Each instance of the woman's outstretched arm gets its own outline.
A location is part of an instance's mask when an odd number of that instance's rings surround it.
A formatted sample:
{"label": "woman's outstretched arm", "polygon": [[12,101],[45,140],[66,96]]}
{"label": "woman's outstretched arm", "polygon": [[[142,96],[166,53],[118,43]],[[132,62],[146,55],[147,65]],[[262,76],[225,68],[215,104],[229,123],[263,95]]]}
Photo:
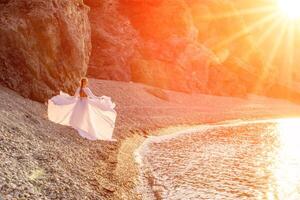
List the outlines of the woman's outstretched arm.
{"label": "woman's outstretched arm", "polygon": [[85,88],[85,91],[88,96],[88,97],[97,99],[100,97],[95,96],[89,88]]}
{"label": "woman's outstretched arm", "polygon": [[75,97],[79,97],[80,95],[80,88],[77,88],[75,93],[74,96]]}

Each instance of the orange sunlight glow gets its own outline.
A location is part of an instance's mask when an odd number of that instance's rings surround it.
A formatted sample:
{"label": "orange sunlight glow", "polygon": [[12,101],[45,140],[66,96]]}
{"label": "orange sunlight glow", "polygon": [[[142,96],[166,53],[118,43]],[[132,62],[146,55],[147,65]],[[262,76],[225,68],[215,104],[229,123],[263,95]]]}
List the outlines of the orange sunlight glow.
{"label": "orange sunlight glow", "polygon": [[241,44],[240,50],[245,53],[241,56],[245,59],[251,57],[254,52],[258,50],[262,50],[266,51],[263,58],[264,68],[257,81],[254,90],[259,91],[261,86],[266,80],[270,81],[274,81],[271,75],[277,73],[282,78],[281,82],[287,86],[293,85],[293,76],[295,64],[297,60],[296,54],[296,45],[300,30],[300,0],[269,0],[261,4],[257,3],[256,6],[240,8],[232,11],[217,12],[213,14],[203,16],[203,20],[212,20],[216,21],[237,16],[242,18],[255,19],[247,21],[244,27],[221,40],[217,42],[213,45],[212,49],[216,51],[225,48],[230,44],[238,43],[239,39],[250,36],[251,41],[254,45],[254,48],[245,49]]}
{"label": "orange sunlight glow", "polygon": [[298,0],[278,0],[278,5],[282,12],[290,19],[299,19],[300,17],[300,11],[299,13],[300,5],[300,1]]}

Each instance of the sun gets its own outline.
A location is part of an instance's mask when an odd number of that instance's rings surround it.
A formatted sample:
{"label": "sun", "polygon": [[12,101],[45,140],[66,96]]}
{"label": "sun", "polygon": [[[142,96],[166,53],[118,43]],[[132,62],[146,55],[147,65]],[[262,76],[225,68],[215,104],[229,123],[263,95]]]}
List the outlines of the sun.
{"label": "sun", "polygon": [[281,10],[285,16],[286,16],[290,19],[295,20],[300,19],[300,0],[278,0],[278,5]]}

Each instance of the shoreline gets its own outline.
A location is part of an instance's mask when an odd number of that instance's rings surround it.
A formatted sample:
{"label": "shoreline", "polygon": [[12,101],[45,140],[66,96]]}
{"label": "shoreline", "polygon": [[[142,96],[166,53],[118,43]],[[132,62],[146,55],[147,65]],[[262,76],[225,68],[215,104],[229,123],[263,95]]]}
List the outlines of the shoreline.
{"label": "shoreline", "polygon": [[138,174],[137,174],[139,182],[136,189],[141,193],[142,199],[162,199],[161,192],[166,190],[165,186],[156,183],[155,176],[153,169],[149,169],[150,164],[147,163],[147,160],[144,160],[146,154],[151,154],[149,147],[149,145],[157,143],[158,144],[166,142],[173,139],[176,139],[190,135],[199,134],[203,134],[207,131],[218,128],[223,127],[221,128],[236,127],[246,125],[259,124],[276,123],[286,119],[297,119],[294,117],[285,117],[287,118],[279,117],[275,117],[273,118],[267,117],[262,119],[251,119],[248,121],[233,120],[229,120],[208,124],[203,123],[203,124],[178,128],[174,127],[166,128],[162,129],[162,133],[158,130],[155,135],[153,135],[147,138],[141,143],[139,147],[134,150],[135,157],[134,162],[138,170]]}
{"label": "shoreline", "polygon": [[[154,191],[161,189],[155,186],[155,182],[147,170],[143,169],[144,164],[142,160],[143,155],[148,151],[147,145],[153,142],[159,142],[190,134],[192,134],[203,131],[202,129],[208,130],[214,127],[222,127],[235,126],[255,123],[256,122],[261,123],[265,123],[273,121],[277,121],[281,119],[292,119],[297,117],[292,115],[288,116],[271,116],[267,115],[264,117],[259,118],[255,117],[251,117],[244,120],[230,119],[212,122],[202,122],[197,125],[193,124],[180,125],[176,126],[176,125],[158,129],[150,132],[146,138],[139,135],[135,135],[122,141],[120,149],[126,149],[127,151],[122,153],[126,155],[127,158],[129,154],[130,156],[131,160],[121,159],[119,161],[125,160],[128,162],[118,162],[121,166],[118,167],[121,169],[127,168],[121,165],[129,166],[130,164],[132,170],[128,172],[125,177],[121,175],[118,178],[118,180],[125,180],[133,183],[131,190],[124,193],[127,197],[129,196],[135,199],[160,199],[160,195]],[[134,143],[134,146],[130,145]],[[119,199],[118,197],[114,199]]]}
{"label": "shoreline", "polygon": [[[297,117],[300,112],[300,106],[287,101],[254,96],[243,98],[212,96],[200,94],[189,94],[159,89],[157,94],[148,93],[150,86],[140,84],[90,79],[91,88],[95,95],[99,96],[104,95],[110,96],[117,105],[116,109],[118,113],[114,134],[115,142],[98,141],[92,142],[80,137],[76,131],[71,128],[50,122],[47,118],[47,109],[46,105],[24,98],[15,92],[4,87],[0,86],[0,112],[3,117],[0,120],[0,127],[2,131],[0,135],[0,146],[2,150],[0,169],[0,176],[4,178],[0,182],[0,193],[5,198],[20,198],[25,197],[30,199],[53,198],[78,199],[78,197],[89,199],[122,199],[127,200],[143,198],[137,194],[136,189],[139,184],[139,173],[134,153],[147,138],[153,136],[166,135],[189,128],[205,124],[215,124],[230,120],[244,120],[251,119]],[[165,96],[169,97],[166,101]]]}

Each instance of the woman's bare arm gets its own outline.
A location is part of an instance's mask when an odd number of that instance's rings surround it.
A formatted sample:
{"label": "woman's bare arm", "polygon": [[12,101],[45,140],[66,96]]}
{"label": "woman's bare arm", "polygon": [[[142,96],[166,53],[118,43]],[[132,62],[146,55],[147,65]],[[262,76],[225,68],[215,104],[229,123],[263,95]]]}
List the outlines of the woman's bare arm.
{"label": "woman's bare arm", "polygon": [[80,89],[78,87],[75,92],[74,97],[79,97],[80,95]]}
{"label": "woman's bare arm", "polygon": [[89,88],[85,88],[85,92],[87,93],[88,97],[97,99],[100,97],[95,96]]}

